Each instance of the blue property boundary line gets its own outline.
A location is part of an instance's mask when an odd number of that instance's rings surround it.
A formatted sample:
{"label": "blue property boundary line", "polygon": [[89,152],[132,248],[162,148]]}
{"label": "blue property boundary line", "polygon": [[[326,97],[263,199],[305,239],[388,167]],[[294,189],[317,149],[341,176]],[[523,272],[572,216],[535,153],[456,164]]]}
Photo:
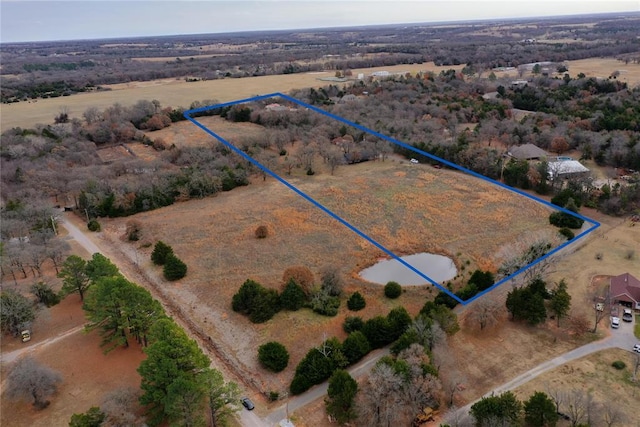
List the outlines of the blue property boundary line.
{"label": "blue property boundary line", "polygon": [[[184,117],[223,144],[237,154],[277,180],[300,196],[385,253],[463,305],[468,304],[518,275],[592,232],[599,227],[600,223],[512,187],[424,151],[418,149],[410,145],[323,110],[319,108],[284,94],[277,92],[189,110],[184,112]],[[264,100],[273,98],[280,98],[360,130],[367,133],[463,172],[502,188],[528,198],[556,210],[561,211],[579,218],[592,225],[572,239],[565,242],[538,259],[523,267],[497,282],[490,287],[467,300],[463,300],[449,290],[420,271],[359,229],[265,166],[231,143],[196,120],[192,115],[235,105]]]}

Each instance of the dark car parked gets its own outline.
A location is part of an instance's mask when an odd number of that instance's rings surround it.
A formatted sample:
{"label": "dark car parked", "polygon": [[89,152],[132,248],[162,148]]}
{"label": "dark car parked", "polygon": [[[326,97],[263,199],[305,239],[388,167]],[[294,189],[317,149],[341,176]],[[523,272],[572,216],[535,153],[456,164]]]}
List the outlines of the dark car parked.
{"label": "dark car parked", "polygon": [[242,405],[248,410],[253,410],[255,406],[254,405],[251,400],[247,397],[242,397],[241,400]]}

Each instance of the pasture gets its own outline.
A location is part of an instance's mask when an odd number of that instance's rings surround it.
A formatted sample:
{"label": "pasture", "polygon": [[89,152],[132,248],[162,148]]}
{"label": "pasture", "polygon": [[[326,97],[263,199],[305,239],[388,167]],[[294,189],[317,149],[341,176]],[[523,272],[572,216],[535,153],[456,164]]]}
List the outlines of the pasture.
{"label": "pasture", "polygon": [[[334,70],[320,73],[308,73],[280,75],[188,82],[183,79],[166,79],[142,82],[133,82],[104,86],[108,91],[85,93],[64,97],[41,99],[34,101],[0,105],[0,111],[2,116],[1,131],[16,127],[30,128],[37,123],[50,124],[63,107],[67,108],[70,118],[82,118],[82,113],[90,107],[95,107],[102,110],[116,103],[129,106],[139,100],[159,100],[163,106],[182,107],[188,108],[193,101],[212,100],[223,102],[274,92],[288,93],[292,89],[323,86],[328,84],[317,79],[336,75]],[[414,73],[428,71],[437,72],[453,68],[461,69],[463,67],[438,67],[432,63],[414,64],[352,70],[355,77],[360,73],[368,75],[376,71],[403,72]]]}
{"label": "pasture", "polygon": [[[188,276],[178,283],[162,285],[178,305],[188,308],[190,317],[248,371],[265,373],[257,364],[255,348],[261,343],[274,339],[285,344],[291,353],[290,367],[278,375],[264,375],[265,388],[284,391],[293,373],[293,369],[310,346],[321,343],[324,335],[346,337],[340,326],[348,312],[344,301],[337,317],[322,317],[305,309],[297,312],[281,312],[265,324],[253,325],[245,317],[231,311],[231,297],[245,280],[251,278],[268,287],[280,289],[282,274],[286,268],[297,265],[309,266],[319,282],[319,272],[325,264],[339,267],[346,281],[346,297],[358,289],[367,299],[367,308],[358,314],[366,318],[385,313],[394,306],[403,305],[415,316],[428,297],[436,294],[432,286],[408,287],[398,300],[386,300],[381,286],[365,283],[357,275],[361,269],[374,263],[384,254],[279,183],[269,178],[264,182],[259,178],[251,185],[211,198],[180,203],[151,212],[136,215],[135,219],[141,223],[144,242],[166,241],[189,266]],[[494,269],[499,261],[495,256],[504,247],[528,235],[552,230],[548,224],[548,208],[507,191],[500,191],[464,174],[394,159],[383,162],[370,162],[338,168],[334,176],[324,173],[309,177],[298,171],[288,178],[297,187],[320,200],[345,218],[350,218],[362,229],[370,232],[398,255],[424,251],[448,254],[456,260],[462,282],[475,268]],[[129,219],[105,220],[104,233],[111,242],[118,244]],[[156,271],[148,260],[150,249],[138,246],[136,258],[145,260],[144,267]],[[255,239],[254,230],[263,223],[270,230],[267,239]]]}

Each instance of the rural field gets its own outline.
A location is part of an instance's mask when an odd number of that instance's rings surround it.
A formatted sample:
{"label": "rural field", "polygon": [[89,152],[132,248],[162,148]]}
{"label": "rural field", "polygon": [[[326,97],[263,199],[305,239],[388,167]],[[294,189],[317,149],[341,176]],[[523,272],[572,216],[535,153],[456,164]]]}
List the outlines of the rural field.
{"label": "rural field", "polygon": [[[186,82],[183,78],[124,83],[103,86],[109,90],[101,92],[84,93],[67,97],[40,99],[35,102],[24,102],[0,105],[0,111],[2,115],[1,131],[16,127],[31,127],[37,123],[50,124],[63,106],[68,108],[70,117],[81,118],[84,111],[90,107],[95,107],[102,110],[116,103],[127,106],[139,100],[158,100],[164,106],[181,107],[188,108],[193,101],[214,100],[225,102],[275,92],[286,93],[293,89],[323,86],[330,84],[341,85],[345,84],[322,81],[319,78],[334,77],[335,71],[320,72],[227,79],[192,82]],[[413,73],[432,71],[437,73],[452,68],[461,70],[462,66],[436,66],[432,63],[414,64],[351,70],[356,77],[360,73],[367,75],[377,71],[388,71],[392,73]]]}
{"label": "rural field", "polygon": [[[52,123],[53,119],[63,107],[68,109],[70,117],[81,118],[83,112],[90,107],[96,107],[101,110],[116,103],[126,106],[134,103],[139,100],[159,100],[163,106],[182,107],[188,108],[193,101],[210,100],[225,102],[273,92],[286,93],[293,89],[322,86],[330,84],[341,85],[345,83],[334,83],[318,80],[321,78],[332,77],[336,72],[321,72],[226,79],[192,82],[187,82],[182,79],[168,79],[107,85],[108,91],[78,94],[68,97],[42,99],[32,102],[24,102],[0,105],[1,118],[0,131],[16,127],[29,127],[37,123]],[[618,79],[632,86],[640,84],[640,64],[625,64],[612,58],[591,58],[577,61],[567,61],[570,75],[575,76],[581,72],[590,77],[608,78],[614,71],[621,71]],[[432,71],[436,73],[453,68],[459,70],[463,66],[436,66],[432,62],[423,64],[413,64],[352,70],[354,77],[359,73],[368,75],[376,71],[388,71],[392,73],[408,72],[414,74],[418,72]],[[517,77],[517,71],[497,73],[498,77]]]}

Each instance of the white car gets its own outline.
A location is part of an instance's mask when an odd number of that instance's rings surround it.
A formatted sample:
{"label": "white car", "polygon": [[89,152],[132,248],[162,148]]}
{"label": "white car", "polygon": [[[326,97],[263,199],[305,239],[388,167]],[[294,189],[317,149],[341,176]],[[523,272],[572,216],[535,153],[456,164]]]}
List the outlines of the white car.
{"label": "white car", "polygon": [[633,318],[632,310],[630,309],[624,309],[623,311],[622,320],[626,322],[632,322]]}
{"label": "white car", "polygon": [[617,317],[613,316],[612,318],[611,316],[611,327],[614,328],[619,328],[620,323],[620,319]]}
{"label": "white car", "polygon": [[633,347],[633,351],[639,353],[640,353],[640,342],[639,344],[635,344]]}

